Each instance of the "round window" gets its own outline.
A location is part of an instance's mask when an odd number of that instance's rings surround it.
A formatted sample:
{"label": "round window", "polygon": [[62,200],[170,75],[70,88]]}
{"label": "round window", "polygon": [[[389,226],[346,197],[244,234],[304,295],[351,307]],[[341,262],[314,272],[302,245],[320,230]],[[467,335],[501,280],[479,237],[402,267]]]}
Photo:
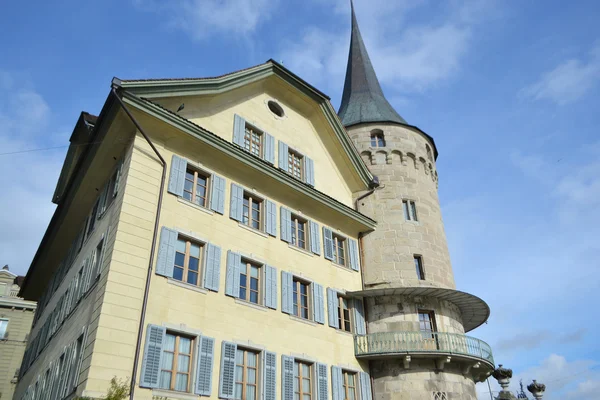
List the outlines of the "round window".
{"label": "round window", "polygon": [[267,104],[270,111],[279,117],[283,117],[284,115],[284,111],[283,109],[277,102],[270,100]]}

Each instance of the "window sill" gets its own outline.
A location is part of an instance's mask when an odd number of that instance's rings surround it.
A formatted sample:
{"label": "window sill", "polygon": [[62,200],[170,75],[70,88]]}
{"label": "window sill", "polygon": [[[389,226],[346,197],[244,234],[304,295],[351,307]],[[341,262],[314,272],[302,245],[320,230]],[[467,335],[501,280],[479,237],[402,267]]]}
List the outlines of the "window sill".
{"label": "window sill", "polygon": [[261,231],[250,227],[240,222],[238,222],[238,226],[240,226],[240,227],[256,234],[263,237],[268,238],[269,236],[269,235]]}
{"label": "window sill", "polygon": [[420,225],[420,221],[410,220],[406,220],[405,218],[405,222],[408,223],[415,225]]}
{"label": "window sill", "polygon": [[335,267],[343,270],[347,272],[358,272],[353,270],[352,269],[345,266],[343,266],[334,262],[331,262],[331,265]]}
{"label": "window sill", "polygon": [[288,247],[292,249],[308,256],[312,257],[316,256],[315,254],[307,250],[291,244],[289,243],[288,242]]}
{"label": "window sill", "polygon": [[290,319],[313,326],[317,326],[320,325],[320,324],[312,320],[310,320],[298,317],[293,315],[289,315],[289,317]]}
{"label": "window sill", "polygon": [[268,308],[262,305],[253,303],[248,301],[239,299],[240,298],[236,298],[234,299],[235,303],[243,305],[263,312],[268,311]]}
{"label": "window sill", "polygon": [[176,280],[172,278],[168,278],[167,283],[176,286],[184,288],[190,290],[198,292],[203,294],[207,294],[209,290],[200,287],[189,284]]}
{"label": "window sill", "polygon": [[178,202],[195,209],[201,211],[210,215],[214,215],[214,211],[210,210],[206,207],[197,205],[189,201],[184,199],[181,197],[177,197]]}
{"label": "window sill", "polygon": [[155,397],[172,399],[191,400],[196,400],[201,396],[190,393],[173,391],[161,389],[152,389],[152,396]]}

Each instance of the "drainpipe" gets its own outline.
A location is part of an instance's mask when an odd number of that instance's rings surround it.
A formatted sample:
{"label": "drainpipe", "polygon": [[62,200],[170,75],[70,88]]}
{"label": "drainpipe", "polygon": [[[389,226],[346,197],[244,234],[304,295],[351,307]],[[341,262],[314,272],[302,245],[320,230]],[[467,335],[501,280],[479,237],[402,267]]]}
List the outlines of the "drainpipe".
{"label": "drainpipe", "polygon": [[155,249],[158,235],[159,224],[166,176],[166,162],[154,145],[139,123],[131,113],[122,100],[116,90],[120,87],[118,80],[113,80],[112,94],[113,94],[129,118],[150,146],[162,164],[162,174],[155,221],[148,267],[145,287],[140,319],[138,330],[138,334],[133,365],[130,387],[130,392],[129,399],[133,400],[136,384],[136,380],[138,368],[138,363],[143,335],[143,330],[149,293]]}

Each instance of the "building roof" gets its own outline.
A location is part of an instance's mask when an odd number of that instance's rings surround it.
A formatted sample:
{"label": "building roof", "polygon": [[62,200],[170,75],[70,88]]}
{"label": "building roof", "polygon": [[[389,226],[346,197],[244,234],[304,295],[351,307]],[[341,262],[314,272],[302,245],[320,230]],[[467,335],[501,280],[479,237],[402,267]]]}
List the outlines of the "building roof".
{"label": "building roof", "polygon": [[359,29],[353,5],[352,6],[352,28],[349,54],[342,100],[338,114],[343,123],[346,127],[367,122],[396,122],[404,125],[408,124],[396,111],[387,100],[384,95],[368,54]]}

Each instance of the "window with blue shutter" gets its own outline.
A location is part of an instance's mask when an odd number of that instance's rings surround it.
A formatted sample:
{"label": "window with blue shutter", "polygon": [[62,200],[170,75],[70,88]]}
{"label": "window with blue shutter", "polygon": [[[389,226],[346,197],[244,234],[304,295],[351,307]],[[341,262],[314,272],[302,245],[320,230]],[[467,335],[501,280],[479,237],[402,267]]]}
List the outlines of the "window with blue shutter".
{"label": "window with blue shutter", "polygon": [[282,400],[294,400],[294,358],[286,355],[282,355]]}
{"label": "window with blue shutter", "polygon": [[183,196],[186,168],[187,170],[187,162],[185,159],[174,154],[172,158],[171,165],[168,187],[168,192],[172,193],[179,196]]}
{"label": "window with blue shutter", "polygon": [[155,325],[148,325],[146,333],[146,340],[140,376],[140,387],[154,388],[158,387],[161,364],[162,353],[162,348],[167,330],[163,327]]}
{"label": "window with blue shutter", "polygon": [[326,365],[321,363],[316,363],[317,373],[317,400],[328,400],[328,370]]}
{"label": "window with blue shutter", "polygon": [[263,358],[263,381],[262,400],[276,400],[276,354],[272,352],[264,351],[262,352]]}
{"label": "window with blue shutter", "polygon": [[226,278],[226,282],[225,295],[233,297],[239,297],[240,279],[240,274],[241,254],[233,252],[229,250],[227,255]]}
{"label": "window with blue shutter", "polygon": [[359,270],[359,256],[357,242],[356,240],[348,238],[347,243],[348,243],[349,261],[351,269],[357,271]]}
{"label": "window with blue shutter", "polygon": [[277,232],[277,219],[276,204],[271,201],[265,199],[266,215],[266,233],[276,238]]}
{"label": "window with blue shutter", "polygon": [[362,300],[358,299],[354,299],[353,304],[355,320],[355,333],[358,335],[366,335],[366,328],[364,314],[364,308]]}
{"label": "window with blue shutter", "polygon": [[291,273],[282,270],[281,275],[282,309],[282,312],[289,314],[293,314],[293,277]]}
{"label": "window with blue shutter", "polygon": [[372,395],[370,377],[368,373],[364,372],[360,372],[359,374],[361,399],[359,400],[372,400]]}
{"label": "window with blue shutter", "polygon": [[221,360],[219,386],[219,397],[226,399],[234,399],[235,395],[235,373],[236,359],[237,345],[234,343],[223,341],[221,351]]}
{"label": "window with blue shutter", "polygon": [[309,221],[310,241],[310,248],[311,252],[317,255],[320,255],[321,253],[320,237],[319,226],[316,222],[312,221]]}
{"label": "window with blue shutter", "polygon": [[208,243],[205,246],[204,269],[204,287],[209,290],[213,291],[218,292],[219,288],[220,276],[221,254],[221,247]]}
{"label": "window with blue shutter", "polygon": [[277,270],[273,267],[268,265],[264,265],[264,285],[265,291],[264,296],[264,300],[263,304],[267,307],[273,309],[277,309]]}
{"label": "window with blue shutter", "polygon": [[235,113],[234,118],[233,139],[233,143],[237,144],[243,148],[244,146],[245,124],[245,120],[241,117]]}
{"label": "window with blue shutter", "polygon": [[225,179],[217,175],[212,174],[211,180],[212,178],[212,183],[210,199],[210,209],[214,211],[223,215],[224,214],[225,184]]}
{"label": "window with blue shutter", "polygon": [[271,164],[275,164],[275,141],[273,136],[265,132],[264,135],[264,159]]}
{"label": "window with blue shutter", "polygon": [[345,400],[345,392],[343,382],[342,368],[335,366],[331,367],[332,391],[332,400]]}
{"label": "window with blue shutter", "polygon": [[314,176],[314,163],[312,159],[308,157],[304,156],[304,172],[305,182],[310,185],[313,186],[315,185]]}
{"label": "window with blue shutter", "polygon": [[333,233],[330,228],[323,227],[324,250],[324,257],[329,260],[333,261],[334,256],[334,252]]}
{"label": "window with blue shutter", "polygon": [[230,218],[242,223],[243,217],[243,203],[244,191],[242,187],[233,183],[231,184],[230,205]]}
{"label": "window with blue shutter", "polygon": [[339,301],[337,292],[330,288],[327,288],[327,300],[328,318],[328,322],[329,326],[335,328],[339,328],[338,309],[339,305],[338,303]]}
{"label": "window with blue shutter", "polygon": [[287,172],[289,172],[288,163],[288,157],[289,149],[288,145],[281,141],[279,141],[278,152],[278,167],[283,170]]}
{"label": "window with blue shutter", "polygon": [[313,315],[314,321],[319,323],[324,324],[324,296],[323,289],[322,285],[316,283],[312,283],[313,299]]}
{"label": "window with blue shutter", "polygon": [[281,240],[291,244],[292,239],[291,226],[291,211],[282,206],[280,208],[280,218]]}
{"label": "window with blue shutter", "polygon": [[159,245],[156,268],[156,274],[172,278],[175,259],[177,240],[178,236],[178,232],[165,227],[162,227]]}
{"label": "window with blue shutter", "polygon": [[214,353],[215,339],[205,336],[201,336],[198,341],[199,341],[197,348],[196,380],[194,393],[203,396],[210,396],[212,389],[212,377]]}

